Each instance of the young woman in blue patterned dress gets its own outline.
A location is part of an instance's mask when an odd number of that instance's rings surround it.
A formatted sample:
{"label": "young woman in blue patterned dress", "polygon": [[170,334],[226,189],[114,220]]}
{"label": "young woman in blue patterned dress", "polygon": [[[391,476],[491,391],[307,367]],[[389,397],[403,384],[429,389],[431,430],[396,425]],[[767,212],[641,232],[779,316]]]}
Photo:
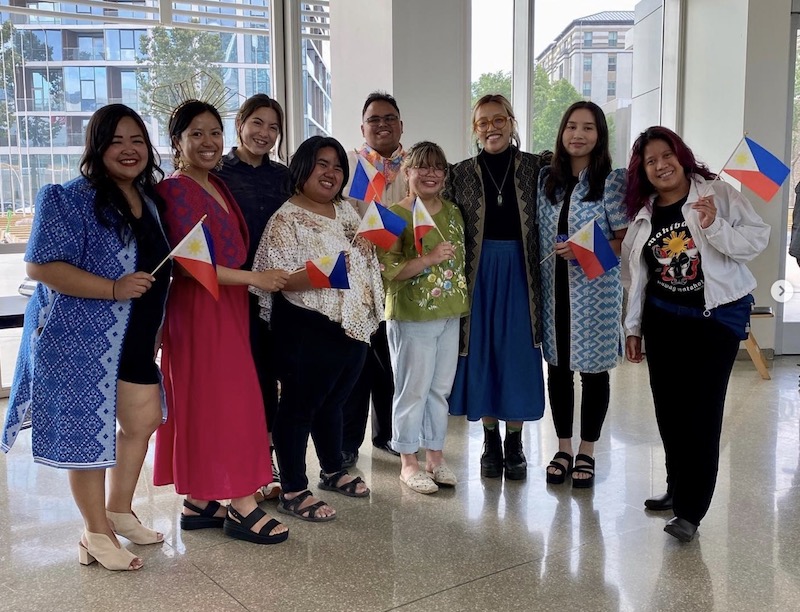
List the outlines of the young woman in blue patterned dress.
{"label": "young woman in blue patterned dress", "polygon": [[[615,367],[622,355],[622,331],[621,324],[622,290],[619,265],[591,280],[577,264],[571,245],[565,239],[595,219],[618,256],[627,225],[624,203],[625,170],[611,170],[607,121],[601,109],[595,103],[582,101],[569,106],[562,119],[551,164],[540,172],[537,205],[542,265],[541,273],[543,308],[543,353],[548,366],[548,393],[560,448],[547,469],[547,483],[562,484],[571,472],[573,488],[588,488],[594,485],[594,446],[599,437],[608,408],[610,395],[609,370]],[[574,372],[579,372],[581,380],[581,440],[573,467]]]}
{"label": "young woman in blue patterned dress", "polygon": [[[81,564],[97,561],[109,570],[135,570],[142,567],[142,560],[119,544],[114,532],[137,544],[162,543],[163,535],[140,524],[130,507],[150,438],[166,413],[160,376],[155,360],[158,334],[163,318],[171,266],[164,264],[154,277],[150,273],[170,250],[160,223],[154,186],[161,173],[143,121],[135,111],[121,104],[112,104],[97,110],[87,125],[85,150],[80,163],[81,176],[63,185],[47,185],[37,194],[35,221],[25,257],[28,275],[39,283],[26,311],[22,342],[3,435],[2,449],[8,452],[28,411],[32,415],[34,461],[68,470],[72,493],[86,526],[79,547]],[[110,469],[109,495],[105,493],[106,468]]]}

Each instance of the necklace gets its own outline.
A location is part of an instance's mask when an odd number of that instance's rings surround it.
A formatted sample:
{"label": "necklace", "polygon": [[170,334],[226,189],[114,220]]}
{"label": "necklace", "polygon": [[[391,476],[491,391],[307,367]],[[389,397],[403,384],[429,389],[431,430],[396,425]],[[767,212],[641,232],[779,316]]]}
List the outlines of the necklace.
{"label": "necklace", "polygon": [[513,151],[510,156],[509,163],[507,167],[501,183],[499,187],[492,174],[490,170],[486,161],[484,160],[484,165],[488,176],[492,183],[498,191],[497,200],[498,206],[503,206],[503,201],[502,190],[509,174],[510,169],[513,163],[514,158]]}

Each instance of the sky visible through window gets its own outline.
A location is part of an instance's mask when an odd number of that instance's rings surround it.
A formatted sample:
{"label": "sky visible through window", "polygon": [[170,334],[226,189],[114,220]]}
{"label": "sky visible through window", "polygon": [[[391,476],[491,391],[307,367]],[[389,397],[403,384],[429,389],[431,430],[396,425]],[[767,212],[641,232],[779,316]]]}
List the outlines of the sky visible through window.
{"label": "sky visible through window", "polygon": [[[512,70],[513,52],[512,45],[513,23],[513,0],[472,0],[472,64],[471,77],[474,82],[481,74],[502,71]],[[535,15],[534,50],[537,55],[574,19],[604,11],[633,10],[638,0],[535,0]]]}

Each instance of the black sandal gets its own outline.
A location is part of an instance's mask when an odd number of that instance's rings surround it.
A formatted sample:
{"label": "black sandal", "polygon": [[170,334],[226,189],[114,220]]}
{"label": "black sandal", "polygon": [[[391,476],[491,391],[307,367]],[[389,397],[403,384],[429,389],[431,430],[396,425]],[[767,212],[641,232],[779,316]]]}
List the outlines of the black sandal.
{"label": "black sandal", "polygon": [[[558,451],[547,467],[557,470],[556,473],[546,472],[546,482],[549,484],[563,484],[565,481],[572,468],[573,456],[563,451]],[[566,467],[558,461],[559,458],[568,462]]]}
{"label": "black sandal", "polygon": [[184,530],[193,530],[207,528],[222,528],[225,521],[225,517],[218,517],[214,514],[220,509],[221,505],[216,501],[209,501],[205,508],[200,508],[184,498],[183,506],[189,510],[197,513],[197,515],[187,515],[182,513],[180,519],[180,527]]}
{"label": "black sandal", "polygon": [[320,481],[318,486],[324,490],[334,491],[350,497],[355,497],[360,498],[370,496],[370,489],[366,488],[363,492],[359,493],[356,490],[358,484],[364,482],[359,476],[347,483],[337,487],[336,484],[343,476],[348,475],[348,470],[341,470],[327,477],[324,472],[320,470]]}
{"label": "black sandal", "polygon": [[288,530],[277,534],[271,535],[272,530],[282,524],[272,517],[258,532],[252,531],[253,526],[267,514],[257,506],[248,516],[243,516],[231,506],[228,506],[228,516],[225,518],[223,532],[230,537],[259,544],[276,544],[285,541],[288,537]]}
{"label": "black sandal", "polygon": [[[575,458],[576,463],[572,471],[573,475],[572,480],[572,484],[573,488],[589,488],[593,487],[595,476],[595,460],[593,457],[583,454],[578,454]],[[578,472],[591,475],[587,478],[582,478],[578,479],[574,478],[574,473]],[[587,465],[577,465],[578,460],[583,462]]]}
{"label": "black sandal", "polygon": [[294,516],[299,519],[311,522],[323,522],[330,521],[336,518],[336,514],[328,516],[316,516],[316,511],[327,504],[323,501],[319,501],[306,507],[300,508],[303,501],[312,495],[311,491],[307,490],[299,494],[291,500],[286,499],[285,494],[280,494],[277,508],[278,512]]}

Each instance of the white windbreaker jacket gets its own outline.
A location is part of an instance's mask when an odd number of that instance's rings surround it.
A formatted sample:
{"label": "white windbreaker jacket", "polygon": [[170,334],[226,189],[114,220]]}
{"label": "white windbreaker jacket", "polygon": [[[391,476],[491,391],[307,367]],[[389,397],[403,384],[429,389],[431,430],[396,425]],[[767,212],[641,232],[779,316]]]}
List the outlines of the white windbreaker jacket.
{"label": "white windbreaker jacket", "polygon": [[[682,207],[682,212],[695,243],[700,253],[705,282],[704,286],[705,306],[708,310],[734,301],[750,293],[756,286],[756,280],[745,264],[760,254],[769,243],[770,226],[763,222],[750,203],[730,185],[721,180],[709,181],[693,175],[687,201]],[[641,336],[641,321],[648,275],[643,254],[643,247],[651,232],[651,220],[654,194],[648,205],[642,208],[630,225],[622,245],[621,256],[623,286],[627,291],[627,306],[624,324],[626,336]],[[700,228],[698,213],[690,206],[706,193],[713,193],[717,214],[713,223],[705,230]]]}

